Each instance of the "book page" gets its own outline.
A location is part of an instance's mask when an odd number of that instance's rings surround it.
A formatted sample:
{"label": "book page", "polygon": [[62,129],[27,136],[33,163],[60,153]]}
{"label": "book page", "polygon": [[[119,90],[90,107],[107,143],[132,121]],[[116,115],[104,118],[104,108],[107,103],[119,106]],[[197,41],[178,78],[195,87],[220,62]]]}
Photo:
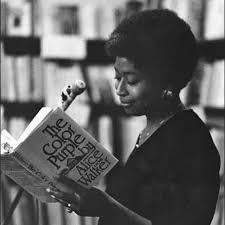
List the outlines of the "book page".
{"label": "book page", "polygon": [[5,154],[4,156],[1,156],[1,171],[2,171],[4,175],[8,176],[10,178],[25,190],[33,196],[43,202],[47,202],[51,203],[52,202],[56,202],[53,198],[52,199],[46,191],[46,189],[48,186],[43,180],[36,176],[35,176],[22,166],[9,154]]}
{"label": "book page", "polygon": [[53,110],[49,107],[42,107],[40,110],[29,124],[25,130],[20,137],[18,141],[18,144],[22,142],[37,128],[46,118]]}
{"label": "book page", "polygon": [[8,154],[10,154],[14,149],[17,144],[17,141],[13,138],[11,134],[9,134],[6,130],[2,130],[1,133],[1,155]]}
{"label": "book page", "polygon": [[16,147],[17,141],[5,130],[4,129],[1,133],[1,155],[0,159],[1,159],[0,163],[3,174],[7,176],[28,192],[35,197],[40,196],[37,198],[43,202],[56,202],[54,199],[49,196],[50,195],[46,193],[46,188],[48,187],[45,182],[37,176],[31,173],[26,169],[17,161],[13,158],[11,153],[13,152],[15,145]]}
{"label": "book page", "polygon": [[4,129],[1,133],[1,171],[2,171],[4,175],[8,176],[10,178],[25,190],[35,197],[40,196],[37,198],[43,202],[57,202],[46,193],[46,189],[47,185],[43,182],[44,181],[37,176],[36,176],[31,173],[21,165],[18,161],[13,158],[11,153],[12,153],[17,143],[17,141],[5,130]]}

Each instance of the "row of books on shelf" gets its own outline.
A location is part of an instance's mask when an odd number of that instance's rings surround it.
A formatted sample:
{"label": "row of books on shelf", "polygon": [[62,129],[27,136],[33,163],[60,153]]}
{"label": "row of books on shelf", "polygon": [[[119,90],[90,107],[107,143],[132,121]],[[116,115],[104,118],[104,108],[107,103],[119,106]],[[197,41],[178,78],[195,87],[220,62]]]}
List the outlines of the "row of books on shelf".
{"label": "row of books on shelf", "polygon": [[[46,61],[50,61],[61,62],[61,64],[65,66],[70,65],[76,62],[84,62],[90,64],[102,65],[107,64],[111,64],[114,60],[106,54],[105,47],[105,40],[95,39],[97,40],[89,40],[77,35],[47,35],[44,37],[37,37],[5,36],[1,37],[1,52],[9,56],[15,57],[19,56],[23,56],[40,57]],[[67,64],[62,62],[71,62]]]}
{"label": "row of books on shelf", "polygon": [[[182,18],[189,23],[196,37],[199,38],[209,40],[224,38],[224,1],[222,0],[199,1],[197,0],[183,1],[169,0],[163,0],[163,8],[168,8],[175,11]],[[201,28],[204,27],[204,30]]]}
{"label": "row of books on shelf", "polygon": [[[114,88],[114,70],[112,65],[104,66],[92,66],[86,67],[84,72],[78,64],[74,64],[69,67],[61,67],[60,65],[53,63],[41,63],[37,57],[33,63],[33,68],[30,67],[30,58],[26,56],[14,58],[3,55],[1,62],[2,67],[1,68],[2,75],[1,80],[1,97],[2,103],[6,102],[21,102],[25,103],[30,102],[45,103],[50,106],[55,107],[58,99],[61,94],[62,89],[67,85],[74,82],[75,79],[84,79],[84,73],[86,73],[88,81],[89,91],[85,91],[82,95],[78,96],[74,104],[78,102],[88,105],[91,101],[96,102],[103,102],[107,103],[114,102],[118,102],[118,98],[113,90]],[[29,72],[32,69],[34,73]],[[6,107],[10,107],[9,103]]]}
{"label": "row of books on shelf", "polygon": [[124,0],[108,2],[100,1],[86,1],[83,3],[79,1],[68,1],[63,2],[59,1],[43,1],[41,0],[32,2],[22,1],[16,3],[12,1],[5,1],[1,2],[1,24],[2,22],[1,30],[1,34],[18,35],[45,34],[62,34],[81,35],[87,38],[106,38],[118,22],[125,16],[132,12],[140,10],[143,6],[143,1],[130,1]]}
{"label": "row of books on shelf", "polygon": [[[210,39],[216,39],[224,37],[224,25],[223,21],[224,13],[224,0],[212,0],[207,2],[194,0],[190,1],[180,1],[172,0],[158,1],[124,0],[107,2],[105,1],[86,1],[83,3],[79,1],[69,0],[62,3],[61,1],[42,1],[44,0],[30,2],[28,1],[2,1],[1,2],[1,35],[36,35],[61,34],[80,35],[85,38],[94,39],[106,39],[113,29],[121,20],[123,18],[137,11],[147,8],[156,8],[158,7],[171,9],[175,11],[190,24],[197,38],[199,35],[202,24],[202,19],[204,19],[204,31],[203,38]],[[204,14],[204,18],[199,18]]]}
{"label": "row of books on shelf", "polygon": [[31,101],[35,101],[39,102],[44,100],[43,72],[42,63],[40,58],[31,58],[26,56],[14,58],[6,56],[3,54],[1,54],[1,100],[12,101],[21,101],[26,102]]}
{"label": "row of books on shelf", "polygon": [[[74,64],[68,67],[62,67],[61,65],[49,62],[44,64],[39,57],[33,58],[32,67],[31,66],[31,60],[29,56],[16,57],[16,58],[7,56],[2,53],[1,62],[1,100],[9,102],[31,102],[29,101],[45,102],[51,106],[55,106],[54,103],[57,102],[56,96],[60,96],[62,88],[76,79],[84,79],[82,70],[79,64]],[[199,93],[199,105],[217,108],[224,108],[224,60],[218,60],[212,63],[201,63],[202,70],[202,74],[198,81]],[[93,100],[96,103],[102,102],[107,103],[113,102],[118,103],[118,99],[114,91],[114,71],[112,65],[97,66],[91,65],[86,68],[86,74],[89,81],[90,91],[90,96],[88,96],[88,92],[86,92],[80,96],[77,100],[88,103]],[[187,90],[185,88],[183,92]]]}

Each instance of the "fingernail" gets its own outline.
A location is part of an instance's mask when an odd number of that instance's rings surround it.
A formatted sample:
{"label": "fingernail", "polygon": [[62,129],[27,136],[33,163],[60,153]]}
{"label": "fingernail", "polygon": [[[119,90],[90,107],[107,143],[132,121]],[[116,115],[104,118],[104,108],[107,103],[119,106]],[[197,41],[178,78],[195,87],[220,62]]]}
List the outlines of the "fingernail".
{"label": "fingernail", "polygon": [[62,92],[61,96],[63,101],[66,101],[67,100],[67,96]]}
{"label": "fingernail", "polygon": [[57,198],[53,195],[49,195],[54,199]]}
{"label": "fingernail", "polygon": [[68,87],[66,90],[69,96],[71,93],[71,89]]}
{"label": "fingernail", "polygon": [[47,187],[46,192],[50,192],[51,191],[49,187],[48,189]]}
{"label": "fingernail", "polygon": [[84,84],[86,83],[81,80],[77,80],[77,84],[79,88],[85,88],[86,85]]}

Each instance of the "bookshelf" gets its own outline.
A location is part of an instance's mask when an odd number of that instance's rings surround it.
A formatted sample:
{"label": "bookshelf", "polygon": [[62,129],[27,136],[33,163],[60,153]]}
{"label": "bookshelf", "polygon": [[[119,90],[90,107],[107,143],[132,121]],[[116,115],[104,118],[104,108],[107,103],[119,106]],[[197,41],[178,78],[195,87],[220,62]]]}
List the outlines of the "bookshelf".
{"label": "bookshelf", "polygon": [[[113,60],[106,55],[104,48],[105,40],[86,40],[86,48],[87,54],[84,59],[74,60],[64,58],[60,59],[56,59],[52,58],[46,61],[53,61],[65,66],[69,66],[74,63],[79,63],[83,68],[93,65],[105,65],[112,64]],[[40,56],[41,50],[41,37],[29,37],[7,36],[0,39],[3,43],[3,47],[5,54],[13,57],[25,55],[32,56]],[[44,105],[44,101],[34,102],[36,101],[24,102],[16,102],[2,101],[1,103],[5,109],[5,115],[8,119],[8,117],[19,116],[23,116],[28,119],[31,119],[40,108]],[[225,40],[223,39],[218,39],[216,40],[206,40],[198,42],[199,52],[199,56],[206,61],[211,62],[225,58],[224,48]],[[125,115],[121,109],[116,105],[106,105],[101,103],[93,104],[92,106],[95,112],[99,115],[108,114]],[[219,112],[224,112],[224,109],[218,109]],[[213,112],[218,110],[214,109]],[[208,112],[208,109],[205,110]]]}

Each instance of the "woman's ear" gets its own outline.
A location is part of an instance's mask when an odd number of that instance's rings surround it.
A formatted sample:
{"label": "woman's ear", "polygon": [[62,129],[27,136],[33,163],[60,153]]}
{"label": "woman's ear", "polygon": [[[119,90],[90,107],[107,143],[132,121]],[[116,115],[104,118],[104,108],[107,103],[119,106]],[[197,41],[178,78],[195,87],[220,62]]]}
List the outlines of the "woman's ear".
{"label": "woman's ear", "polygon": [[161,96],[162,100],[166,101],[167,102],[173,102],[176,98],[178,92],[173,89],[175,88],[173,88],[169,85],[168,87],[163,90]]}
{"label": "woman's ear", "polygon": [[168,101],[173,99],[174,98],[174,94],[173,94],[172,90],[166,89],[162,92],[161,98],[162,97],[163,100]]}

